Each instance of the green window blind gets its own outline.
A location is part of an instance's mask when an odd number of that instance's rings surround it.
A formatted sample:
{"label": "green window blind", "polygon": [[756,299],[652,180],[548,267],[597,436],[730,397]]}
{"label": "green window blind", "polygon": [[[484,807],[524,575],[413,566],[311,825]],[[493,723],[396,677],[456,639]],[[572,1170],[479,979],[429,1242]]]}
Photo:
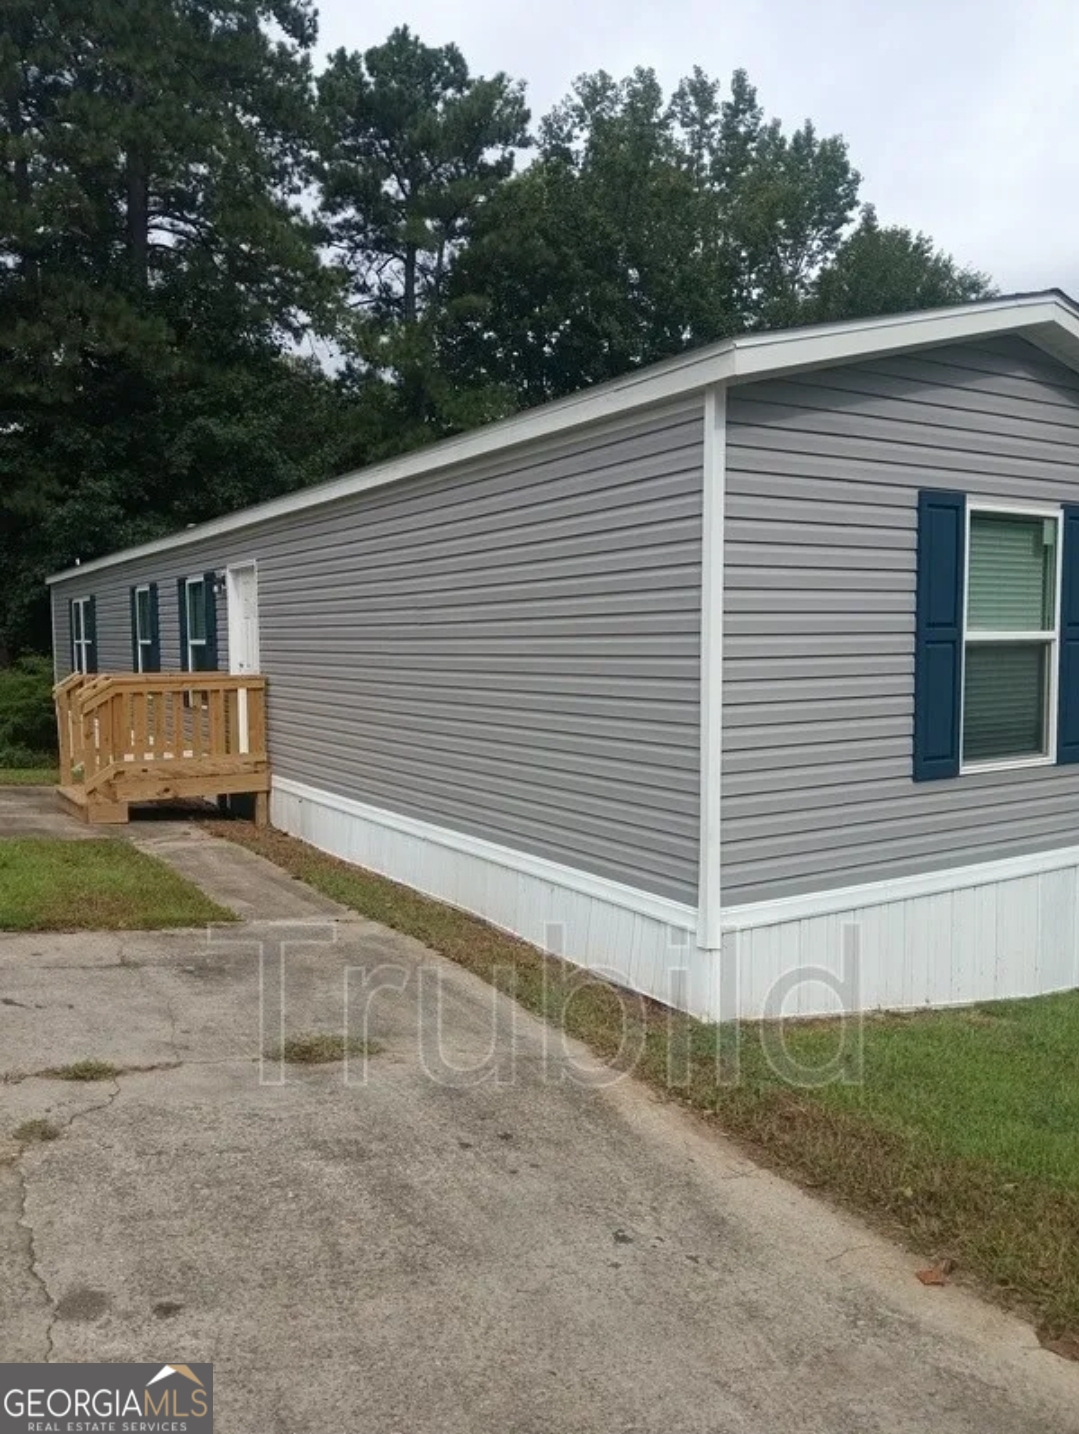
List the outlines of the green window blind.
{"label": "green window blind", "polygon": [[976,512],[971,515],[967,623],[968,631],[1046,631],[1055,627],[1056,520],[1036,517]]}
{"label": "green window blind", "polygon": [[191,643],[206,641],[206,601],[204,579],[194,581],[189,581],[187,585],[188,638]]}
{"label": "green window blind", "polygon": [[992,643],[968,643],[965,650],[963,749],[963,761],[974,762],[1040,755],[1046,751],[1049,643]]}

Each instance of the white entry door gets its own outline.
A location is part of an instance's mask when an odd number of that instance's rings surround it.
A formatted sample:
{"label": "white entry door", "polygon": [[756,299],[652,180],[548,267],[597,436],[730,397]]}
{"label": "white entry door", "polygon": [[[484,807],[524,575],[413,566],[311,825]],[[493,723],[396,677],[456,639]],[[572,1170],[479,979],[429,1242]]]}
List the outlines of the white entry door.
{"label": "white entry door", "polygon": [[227,569],[229,668],[231,674],[250,675],[258,673],[260,664],[257,571],[256,565],[252,563]]}
{"label": "white entry door", "polygon": [[[227,579],[229,668],[230,674],[247,675],[257,674],[260,669],[257,569],[253,562],[228,568]],[[249,739],[247,691],[242,688],[238,695],[239,750],[243,755],[250,751]]]}

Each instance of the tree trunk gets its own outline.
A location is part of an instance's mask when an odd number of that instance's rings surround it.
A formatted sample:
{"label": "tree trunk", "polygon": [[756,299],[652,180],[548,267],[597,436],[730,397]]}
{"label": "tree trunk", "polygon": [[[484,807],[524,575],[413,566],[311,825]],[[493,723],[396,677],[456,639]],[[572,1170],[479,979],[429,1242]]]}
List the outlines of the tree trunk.
{"label": "tree trunk", "polygon": [[[29,172],[29,166],[25,153],[20,152],[15,159],[13,167],[15,197],[18,206],[24,209],[29,207],[32,199]],[[8,116],[10,132],[17,143],[23,138],[24,130],[18,100],[13,98],[8,101]]]}
{"label": "tree trunk", "polygon": [[137,289],[145,290],[148,285],[149,251],[149,168],[144,149],[135,143],[128,150],[126,169],[127,201],[127,238],[129,269]]}
{"label": "tree trunk", "polygon": [[416,293],[417,271],[417,251],[414,245],[408,244],[405,251],[403,309],[405,324],[411,324],[415,322],[417,315]]}

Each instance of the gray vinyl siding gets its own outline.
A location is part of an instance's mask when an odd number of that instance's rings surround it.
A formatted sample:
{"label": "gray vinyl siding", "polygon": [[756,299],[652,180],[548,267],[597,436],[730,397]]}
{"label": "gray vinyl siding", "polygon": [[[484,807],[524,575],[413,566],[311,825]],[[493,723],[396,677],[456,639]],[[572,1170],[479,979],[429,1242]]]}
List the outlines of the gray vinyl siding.
{"label": "gray vinyl siding", "polygon": [[1031,768],[916,784],[911,780],[917,492],[934,486],[1014,502],[1079,500],[1079,378],[1018,338],[895,357],[731,389],[728,405],[723,692],[723,899],[725,905],[829,888],[1079,843],[1079,766]]}
{"label": "gray vinyl siding", "polygon": [[[96,595],[100,669],[131,668],[129,587],[140,580],[159,583],[163,667],[179,666],[176,576],[257,559],[262,669],[269,678],[269,742],[274,774],[691,903],[696,902],[699,790],[699,678],[703,411],[696,399],[537,442],[439,475],[419,477],[360,493],[53,587],[62,668],[68,670],[67,599],[87,591]],[[220,666],[227,667],[225,597],[219,600]]]}
{"label": "gray vinyl siding", "polygon": [[[180,647],[178,578],[194,577],[221,568],[220,545],[202,543],[152,560],[120,565],[52,586],[55,667],[60,678],[70,674],[72,663],[69,599],[94,596],[97,628],[97,667],[99,672],[132,671],[132,645],[130,595],[131,587],[157,581],[162,671],[182,671]],[[218,669],[228,671],[227,601],[223,593],[216,596],[218,651]]]}

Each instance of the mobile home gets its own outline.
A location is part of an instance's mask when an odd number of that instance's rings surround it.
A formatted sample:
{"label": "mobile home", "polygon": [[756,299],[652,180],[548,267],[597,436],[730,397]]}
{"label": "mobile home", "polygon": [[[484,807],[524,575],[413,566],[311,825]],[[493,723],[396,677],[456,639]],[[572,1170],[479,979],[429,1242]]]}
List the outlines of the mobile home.
{"label": "mobile home", "polygon": [[257,672],[265,677],[271,821],[286,832],[443,899],[655,998],[709,1017],[947,1004],[1079,985],[1079,307],[1055,290],[906,315],[735,338],[408,455],[51,577],[56,672]]}

